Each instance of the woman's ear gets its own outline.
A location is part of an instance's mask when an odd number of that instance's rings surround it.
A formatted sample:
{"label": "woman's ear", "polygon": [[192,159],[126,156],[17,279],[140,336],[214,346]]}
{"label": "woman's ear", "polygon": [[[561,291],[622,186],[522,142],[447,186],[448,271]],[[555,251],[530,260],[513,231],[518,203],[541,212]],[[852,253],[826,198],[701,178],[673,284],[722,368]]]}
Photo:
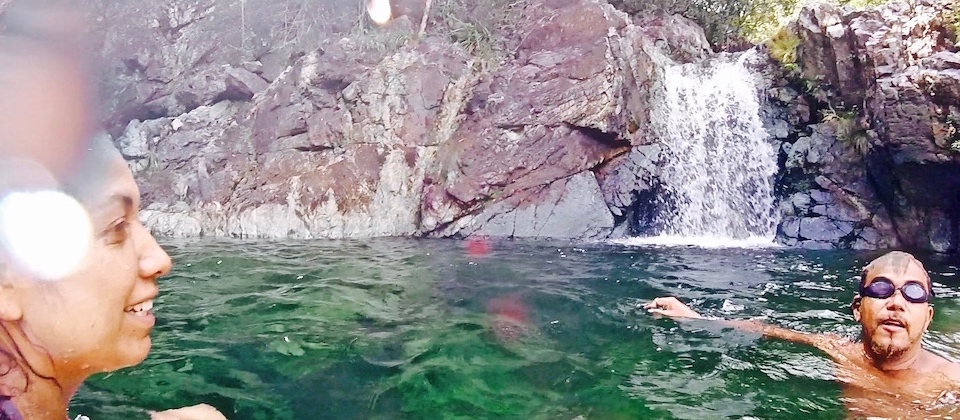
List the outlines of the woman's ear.
{"label": "woman's ear", "polygon": [[855,321],[859,323],[861,318],[861,314],[860,310],[862,301],[862,297],[857,293],[853,298],[851,305],[851,310]]}
{"label": "woman's ear", "polygon": [[22,279],[18,278],[16,272],[7,265],[0,261],[0,320],[5,321],[18,321],[23,315],[20,290],[17,285]]}

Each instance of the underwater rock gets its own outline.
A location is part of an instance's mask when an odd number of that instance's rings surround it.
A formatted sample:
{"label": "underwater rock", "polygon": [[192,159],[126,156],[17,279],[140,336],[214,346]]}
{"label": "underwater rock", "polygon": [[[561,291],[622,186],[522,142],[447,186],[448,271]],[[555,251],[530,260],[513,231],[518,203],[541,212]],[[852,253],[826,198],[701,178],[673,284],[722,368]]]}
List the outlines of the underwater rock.
{"label": "underwater rock", "polygon": [[491,330],[498,341],[504,344],[509,344],[536,334],[536,329],[531,325],[529,317],[529,309],[523,301],[520,293],[512,293],[507,295],[497,297],[489,301],[486,306]]}

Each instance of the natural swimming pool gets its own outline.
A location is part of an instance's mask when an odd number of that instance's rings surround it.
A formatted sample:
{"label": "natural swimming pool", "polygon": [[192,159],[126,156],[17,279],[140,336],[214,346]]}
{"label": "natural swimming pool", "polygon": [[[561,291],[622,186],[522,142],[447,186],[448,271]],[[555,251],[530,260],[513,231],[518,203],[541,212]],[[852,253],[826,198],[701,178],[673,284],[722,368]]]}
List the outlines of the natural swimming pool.
{"label": "natural swimming pool", "polygon": [[[175,261],[174,273],[161,280],[153,352],[142,365],[89,380],[71,404],[71,414],[81,413],[93,419],[148,418],[144,411],[206,402],[215,405],[231,419],[314,419],[473,418],[558,419],[717,418],[842,418],[846,416],[828,360],[815,350],[701,322],[683,323],[649,316],[635,305],[661,295],[676,295],[706,315],[744,318],[755,317],[795,329],[856,335],[858,329],[847,311],[861,265],[879,253],[780,249],[712,249],[559,242],[492,241],[487,255],[470,255],[464,241],[399,239],[270,243],[204,239],[192,241],[167,241],[164,245]],[[936,315],[925,345],[943,355],[960,358],[960,283],[954,276],[958,267],[944,257],[921,256],[937,287]]]}

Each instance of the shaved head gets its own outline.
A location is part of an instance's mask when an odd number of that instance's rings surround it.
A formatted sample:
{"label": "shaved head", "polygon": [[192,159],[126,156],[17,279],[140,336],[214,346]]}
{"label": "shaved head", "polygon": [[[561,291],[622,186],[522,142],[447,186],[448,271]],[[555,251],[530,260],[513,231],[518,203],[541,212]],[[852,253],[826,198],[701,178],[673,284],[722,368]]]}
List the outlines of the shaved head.
{"label": "shaved head", "polygon": [[865,286],[868,278],[872,277],[871,274],[880,271],[888,271],[901,274],[906,273],[912,265],[918,266],[924,274],[924,279],[932,296],[933,290],[930,278],[922,263],[909,253],[900,251],[893,251],[876,258],[864,267],[861,275],[860,284],[861,288]]}

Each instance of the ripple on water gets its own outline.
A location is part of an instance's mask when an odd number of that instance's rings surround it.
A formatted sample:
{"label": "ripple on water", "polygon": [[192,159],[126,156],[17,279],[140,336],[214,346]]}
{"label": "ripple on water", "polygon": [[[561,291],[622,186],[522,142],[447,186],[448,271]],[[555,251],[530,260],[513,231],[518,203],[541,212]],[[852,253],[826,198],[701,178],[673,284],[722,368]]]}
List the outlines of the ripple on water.
{"label": "ripple on water", "polygon": [[[847,312],[859,254],[844,251],[810,252],[771,248],[700,248],[491,240],[486,256],[467,255],[460,241],[387,239],[364,241],[255,242],[216,240],[184,241],[165,245],[176,264],[172,274],[161,281],[153,353],[141,366],[92,379],[73,400],[73,409],[94,418],[141,418],[146,410],[210,402],[236,419],[367,418],[786,418],[844,418],[839,390],[822,355],[801,346],[767,340],[708,321],[678,322],[638,311],[637,305],[661,295],[676,295],[702,314],[744,318],[762,317],[765,321],[805,331],[858,333]],[[935,260],[930,265],[937,288],[937,317],[926,340],[931,350],[955,358],[960,347],[960,308],[954,300],[959,285],[938,273],[950,271]],[[525,307],[522,318],[507,309],[507,324],[487,304],[502,296],[515,296]]]}

